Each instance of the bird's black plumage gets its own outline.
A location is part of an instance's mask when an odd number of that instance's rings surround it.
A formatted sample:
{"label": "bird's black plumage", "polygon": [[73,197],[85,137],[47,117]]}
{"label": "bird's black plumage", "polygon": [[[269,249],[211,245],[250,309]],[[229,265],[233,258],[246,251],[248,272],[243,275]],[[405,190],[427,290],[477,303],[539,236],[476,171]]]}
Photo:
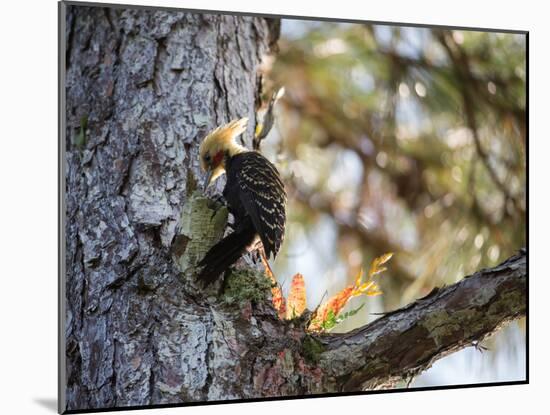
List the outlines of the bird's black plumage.
{"label": "bird's black plumage", "polygon": [[198,276],[207,285],[211,283],[246,252],[251,244],[259,237],[264,251],[267,258],[277,255],[284,238],[286,215],[285,209],[286,201],[286,195],[282,181],[275,166],[261,154],[255,151],[246,151],[225,159],[227,179],[223,194],[230,212],[235,218],[234,231],[220,241],[209,250],[198,265],[204,267]]}

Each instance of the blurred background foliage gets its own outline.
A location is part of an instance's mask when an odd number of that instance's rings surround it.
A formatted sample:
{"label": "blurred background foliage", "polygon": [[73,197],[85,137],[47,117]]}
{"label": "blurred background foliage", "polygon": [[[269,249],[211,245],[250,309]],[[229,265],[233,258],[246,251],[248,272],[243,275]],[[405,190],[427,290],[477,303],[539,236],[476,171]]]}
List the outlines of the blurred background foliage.
{"label": "blurred background foliage", "polygon": [[[526,37],[516,34],[307,21],[283,19],[279,53],[272,59],[264,86],[267,92],[284,85],[286,93],[276,106],[276,126],[262,145],[262,151],[275,161],[284,176],[289,198],[286,241],[273,269],[285,292],[294,273],[299,272],[305,276],[309,310],[347,285],[362,266],[366,270],[373,258],[390,251],[395,253],[380,281],[384,295],[366,300],[368,305],[334,331],[347,331],[377,317],[373,313],[394,309],[426,294],[434,287],[453,283],[483,267],[494,266],[526,244]],[[443,360],[416,381],[417,385],[520,379],[525,377],[525,345],[524,322],[520,321],[485,343],[489,350],[482,355],[471,349]],[[462,365],[466,355],[470,366],[464,378],[454,365]],[[450,378],[434,375],[440,365]],[[348,307],[357,307],[365,300],[357,298]]]}

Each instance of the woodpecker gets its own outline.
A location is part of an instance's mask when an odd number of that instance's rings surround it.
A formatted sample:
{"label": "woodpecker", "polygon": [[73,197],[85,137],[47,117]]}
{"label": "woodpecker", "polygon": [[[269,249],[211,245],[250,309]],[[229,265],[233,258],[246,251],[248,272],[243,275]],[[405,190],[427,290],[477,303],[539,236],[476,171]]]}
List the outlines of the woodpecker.
{"label": "woodpecker", "polygon": [[245,253],[259,245],[260,252],[265,264],[271,256],[276,257],[284,238],[286,215],[286,193],[278,171],[272,163],[257,151],[251,151],[236,142],[236,138],[246,130],[248,119],[242,117],[214,130],[204,138],[199,151],[201,167],[206,173],[204,185],[205,189],[222,174],[227,173],[227,180],[223,193],[229,212],[234,216],[233,232],[221,240],[208,251],[198,265],[203,267],[199,274],[199,279],[207,286],[213,282]]}

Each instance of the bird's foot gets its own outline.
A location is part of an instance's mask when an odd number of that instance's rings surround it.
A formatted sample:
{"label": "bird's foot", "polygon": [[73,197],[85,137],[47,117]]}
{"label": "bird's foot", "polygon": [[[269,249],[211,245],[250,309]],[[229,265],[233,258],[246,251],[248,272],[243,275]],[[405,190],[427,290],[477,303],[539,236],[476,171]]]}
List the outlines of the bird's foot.
{"label": "bird's foot", "polygon": [[485,351],[489,350],[488,348],[482,345],[480,341],[473,341],[472,344],[476,350],[482,353]]}

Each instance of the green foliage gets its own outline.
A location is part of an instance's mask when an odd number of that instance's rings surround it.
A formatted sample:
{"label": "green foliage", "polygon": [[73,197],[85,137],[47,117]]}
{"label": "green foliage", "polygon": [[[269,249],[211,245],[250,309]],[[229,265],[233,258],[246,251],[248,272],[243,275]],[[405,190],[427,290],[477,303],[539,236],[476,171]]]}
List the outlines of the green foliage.
{"label": "green foliage", "polygon": [[364,307],[365,303],[363,303],[357,308],[344,313],[340,313],[336,316],[333,310],[329,310],[327,315],[327,319],[321,322],[322,331],[326,332],[330,330],[350,317],[354,315]]}
{"label": "green foliage", "polygon": [[317,363],[319,359],[321,353],[325,352],[325,349],[321,342],[312,336],[310,335],[306,335],[303,341],[303,355],[309,362],[313,363]]}

